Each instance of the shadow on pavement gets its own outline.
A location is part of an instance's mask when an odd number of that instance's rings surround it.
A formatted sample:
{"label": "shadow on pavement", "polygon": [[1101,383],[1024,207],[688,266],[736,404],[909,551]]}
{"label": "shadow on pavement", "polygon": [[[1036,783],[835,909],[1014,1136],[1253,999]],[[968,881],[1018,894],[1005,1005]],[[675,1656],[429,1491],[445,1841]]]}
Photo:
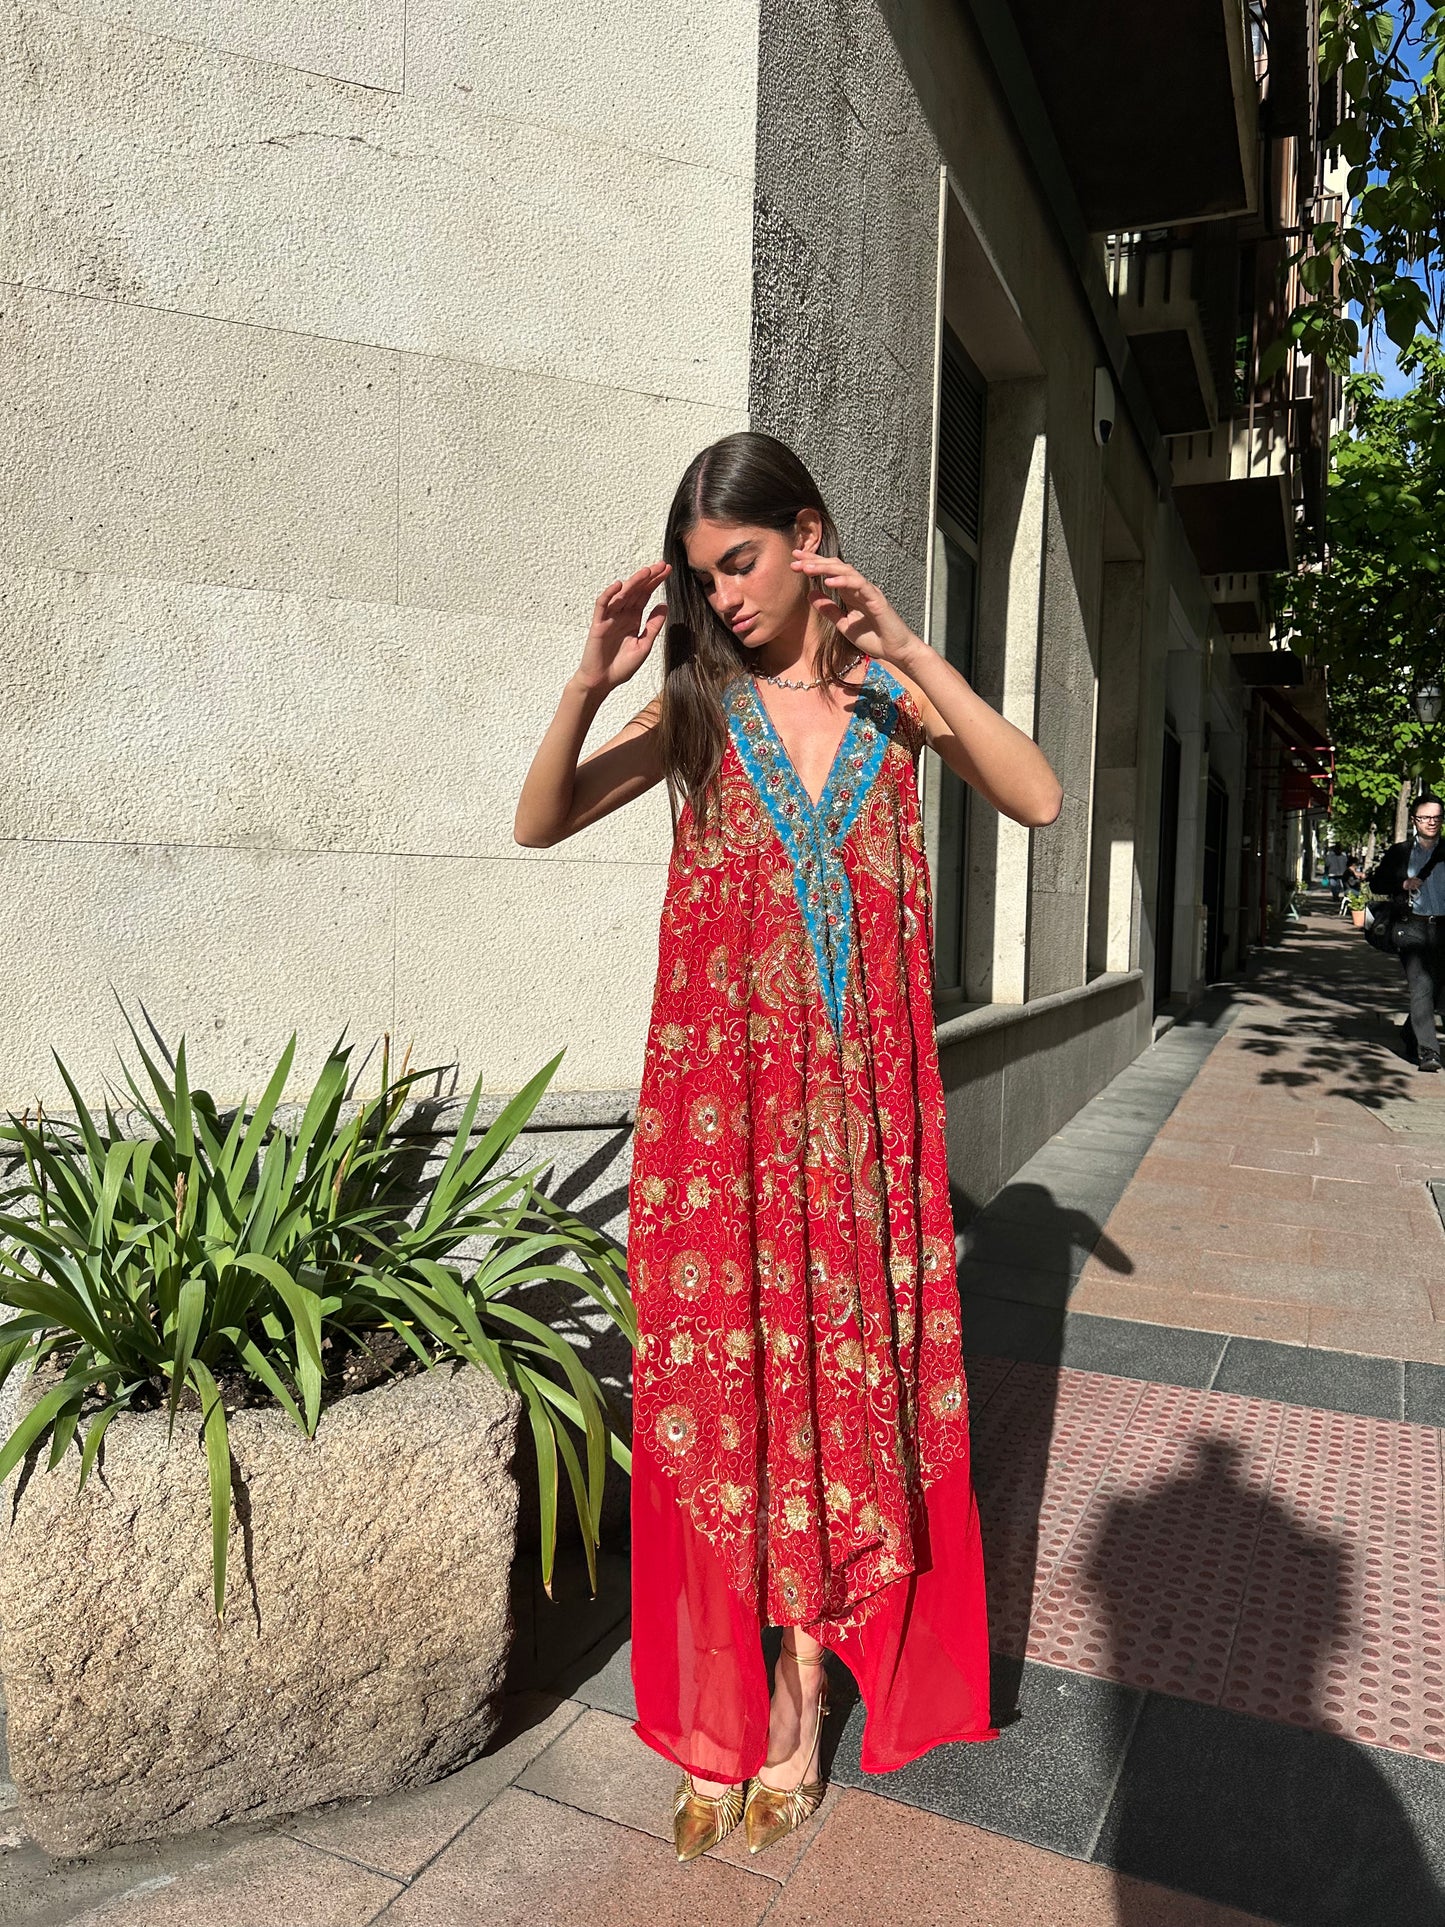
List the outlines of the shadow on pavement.
{"label": "shadow on pavement", "polygon": [[1265,994],[1284,1020],[1241,1023],[1234,1032],[1244,1050],[1266,1060],[1291,1056],[1290,1064],[1266,1064],[1259,1072],[1259,1088],[1315,1093],[1324,1098],[1348,1098],[1373,1111],[1387,1101],[1419,1093],[1421,1082],[1411,1066],[1408,1026],[1401,1028],[1407,1008],[1406,986],[1398,962],[1360,941],[1343,944],[1329,918],[1309,917],[1291,928],[1284,945],[1260,959],[1251,975],[1251,988]]}
{"label": "shadow on pavement", "polygon": [[[1205,1440],[1177,1477],[1158,1490],[1116,1498],[1088,1558],[1087,1574],[1111,1624],[1110,1649],[1137,1662],[1141,1586],[1146,1590],[1156,1648],[1187,1638],[1193,1598],[1210,1582],[1245,1587],[1244,1571],[1201,1572],[1197,1552],[1200,1526],[1228,1546],[1253,1543],[1251,1569],[1275,1574],[1275,1610],[1249,1699],[1277,1701],[1275,1721],[1155,1694],[1148,1695],[1131,1734],[1118,1736],[1129,1745],[1097,1854],[1118,1872],[1244,1909],[1292,1927],[1443,1927],[1445,1898],[1421,1850],[1405,1804],[1412,1788],[1433,1770],[1426,1762],[1361,1746],[1317,1730],[1336,1695],[1350,1689],[1328,1658],[1328,1637],[1351,1627],[1350,1549],[1323,1533],[1304,1531],[1288,1510],[1248,1483],[1242,1451],[1227,1441]],[[1128,1878],[1119,1880],[1118,1927],[1158,1927],[1157,1917]],[[1378,1681],[1382,1728],[1391,1690],[1387,1649]]]}
{"label": "shadow on pavement", "polygon": [[[1033,1370],[998,1392],[974,1416],[973,1470],[983,1528],[991,1643],[998,1654],[1017,1655],[1025,1651],[1063,1353],[1065,1308],[1082,1265],[1092,1254],[1123,1276],[1133,1271],[1133,1263],[1090,1213],[1064,1205],[1042,1183],[1016,1182],[1005,1187],[977,1219],[955,1190],[955,1211],[960,1223],[970,1222],[1002,1247],[1026,1245],[1028,1263],[1000,1279],[994,1266],[970,1257],[959,1269],[966,1360],[976,1382],[986,1383],[984,1362],[991,1354],[1018,1359]],[[1006,1667],[996,1667],[994,1723],[1009,1724],[1017,1715]],[[980,1283],[1029,1295],[1005,1300],[977,1287]]]}

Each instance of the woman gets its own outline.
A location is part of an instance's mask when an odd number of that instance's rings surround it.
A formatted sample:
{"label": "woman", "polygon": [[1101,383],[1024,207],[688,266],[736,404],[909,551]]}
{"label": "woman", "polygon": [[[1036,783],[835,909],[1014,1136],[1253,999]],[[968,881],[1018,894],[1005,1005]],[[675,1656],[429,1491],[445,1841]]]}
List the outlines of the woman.
{"label": "woman", "polygon": [[[753,1852],[802,1824],[822,1797],[816,1767],[827,1648],[852,1668],[867,1706],[864,1769],[893,1769],[942,1741],[991,1738],[980,1533],[971,1485],[942,1095],[931,1009],[931,909],[915,770],[925,740],[993,806],[1032,826],[1054,821],[1062,792],[1042,753],[909,630],[880,591],[840,559],[837,532],[811,475],[771,436],[741,432],[704,449],[682,477],[667,523],[664,558],[602,591],[582,656],[523,784],[514,833],[524,846],[547,847],[666,781],[676,824],[634,1147],[628,1256],[638,1312],[633,1473],[633,1668],[640,1738],[684,1770],[673,1821],[679,1859],[703,1853],[743,1819]],[[577,761],[596,708],[645,661],[667,621],[663,692],[596,754]],[[786,1629],[770,1697],[760,1636],[764,1622]],[[644,613],[664,583],[667,606]]]}

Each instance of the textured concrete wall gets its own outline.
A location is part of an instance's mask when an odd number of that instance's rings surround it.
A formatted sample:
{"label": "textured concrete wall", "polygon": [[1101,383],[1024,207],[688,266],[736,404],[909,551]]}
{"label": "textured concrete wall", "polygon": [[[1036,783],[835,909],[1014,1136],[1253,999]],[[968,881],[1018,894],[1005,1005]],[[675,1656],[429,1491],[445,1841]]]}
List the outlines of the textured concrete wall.
{"label": "textured concrete wall", "polygon": [[[1029,1001],[1083,984],[1086,978],[1087,899],[1093,790],[1098,648],[1096,639],[1101,558],[1099,522],[1079,519],[1071,535],[1054,473],[1050,473],[1039,658],[1037,738],[1060,781],[1064,793],[1058,820],[1044,832],[1035,833],[1027,979]],[[1097,468],[1092,493],[1098,495]]]}
{"label": "textured concrete wall", "polygon": [[1080,990],[1041,1000],[1020,1010],[981,1011],[948,1023],[940,1031],[940,1056],[947,1101],[949,1170],[961,1222],[993,1197],[1028,1158],[1138,1055],[1150,1042],[1151,1005],[1144,979],[1136,973],[1107,976]]}
{"label": "textured concrete wall", "polygon": [[[1033,690],[1033,714],[1023,720],[1049,754],[1065,790],[1058,823],[1026,840],[1005,825],[975,837],[974,863],[998,857],[989,971],[976,967],[972,983],[995,1000],[1022,1003],[1081,984],[1085,973],[1095,682],[1105,482],[1131,502],[1145,485],[1146,467],[1127,427],[1102,451],[1093,440],[1093,375],[1101,352],[1076,271],[1059,239],[990,68],[960,6],[883,0],[886,16],[968,224],[978,237],[1003,298],[950,310],[949,317],[977,364],[992,380],[1004,316],[1031,341],[1041,373],[1037,385],[1007,381],[1008,395],[991,386],[989,399],[1021,426],[1021,399],[1027,392],[1037,436],[1028,485],[1020,491],[1011,464],[1002,519],[992,498],[1003,465],[992,425],[987,456],[979,646],[1007,650],[1007,684]],[[1005,638],[990,629],[997,600],[987,588],[1000,563],[989,547],[1008,533],[1001,523],[1021,513],[1028,540],[1014,543],[1018,560],[1031,570],[1032,633],[1016,613]]]}
{"label": "textured concrete wall", "polygon": [[[974,678],[980,694],[1025,733],[1034,734],[1040,716],[1039,667],[1040,601],[1043,587],[1047,490],[1046,385],[1041,378],[992,384],[988,396],[984,457],[985,476]],[[1020,1005],[1026,1000],[1033,837],[1028,829],[980,803],[970,805],[965,960],[967,989],[976,1002]]]}
{"label": "textured concrete wall", "polygon": [[938,222],[938,150],[912,83],[879,8],[867,0],[762,0],[758,84],[754,308],[750,390],[753,425],[788,440],[812,467],[838,519],[847,556],[882,586],[909,623],[922,625],[929,540]]}
{"label": "textured concrete wall", "polygon": [[[971,811],[966,958],[968,992],[994,1006],[984,1026],[965,1018],[944,1027],[952,1164],[967,1196],[981,1201],[1148,1041],[1149,999],[1138,968],[1138,866],[1154,861],[1158,808],[1134,750],[1109,741],[1101,796],[1096,769],[1098,682],[1104,647],[1105,494],[1147,581],[1134,620],[1127,728],[1157,758],[1155,661],[1163,657],[1171,575],[1194,566],[1175,549],[1172,509],[1160,512],[1154,476],[1126,422],[1104,450],[1093,439],[1093,375],[1102,353],[1088,306],[962,7],[909,0],[764,0],[759,68],[755,310],[751,382],[753,418],[801,448],[830,492],[848,550],[917,621],[927,558],[940,163],[949,169],[945,313],[989,383],[976,677],[982,693],[1040,739],[1066,791],[1059,822],[1032,835],[976,803]],[[1091,919],[1090,876],[1096,806],[1103,804],[1099,855],[1124,850],[1118,874],[1101,876]],[[1094,992],[1075,994],[1103,969],[1112,973]]]}
{"label": "textured concrete wall", "polygon": [[1140,757],[1146,750],[1141,731],[1141,704],[1144,692],[1146,602],[1143,563],[1113,560],[1104,566],[1100,624],[1101,647],[1090,888],[1090,974],[1127,970],[1133,964],[1138,897],[1136,850],[1140,828],[1136,816]]}
{"label": "textured concrete wall", "polygon": [[[8,451],[0,488],[0,867],[14,944],[0,1007],[0,1100],[54,1094],[52,1043],[95,1088],[117,1027],[108,985],[145,1004],[168,1035],[187,1028],[218,1096],[253,1086],[293,1026],[308,1064],[344,1025],[365,1040],[385,1029],[506,1089],[565,1044],[564,1084],[587,1090],[637,1081],[668,825],[660,795],[553,852],[519,852],[509,838],[514,792],[604,582],[655,554],[670,489],[696,447],[747,422],[757,23],[755,0],[619,0],[584,13],[550,0],[516,9],[492,0],[224,0],[22,0],[0,45],[0,407]],[[610,704],[597,729],[615,726],[652,691],[650,669]]]}

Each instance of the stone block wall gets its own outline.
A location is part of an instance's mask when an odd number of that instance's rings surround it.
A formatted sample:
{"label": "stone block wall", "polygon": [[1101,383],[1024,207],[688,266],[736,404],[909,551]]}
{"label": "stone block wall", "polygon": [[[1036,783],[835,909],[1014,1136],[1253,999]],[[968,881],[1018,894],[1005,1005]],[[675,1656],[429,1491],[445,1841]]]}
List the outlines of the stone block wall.
{"label": "stone block wall", "polygon": [[[519,852],[509,829],[520,774],[578,652],[597,589],[656,554],[669,494],[697,446],[747,423],[757,19],[754,3],[506,7],[493,0],[282,0],[20,0],[0,47],[0,405],[8,456],[0,477],[0,877],[14,932],[0,1021],[0,1103],[56,1095],[51,1045],[98,1091],[119,1025],[110,985],[172,1036],[184,1029],[218,1098],[255,1088],[294,1027],[308,1068],[344,1026],[365,1041],[384,1030],[505,1090],[566,1044],[565,1085],[604,1089],[636,1083],[655,958],[655,922],[669,837],[660,794],[553,852]],[[598,719],[599,741],[653,693],[652,664]]]}
{"label": "stone block wall", "polygon": [[959,1230],[1051,1136],[1144,1050],[1150,1041],[1151,1005],[1141,972],[1105,976],[1083,989],[1043,998],[1021,1008],[980,1010],[941,1027],[940,1057],[948,1109],[948,1158]]}

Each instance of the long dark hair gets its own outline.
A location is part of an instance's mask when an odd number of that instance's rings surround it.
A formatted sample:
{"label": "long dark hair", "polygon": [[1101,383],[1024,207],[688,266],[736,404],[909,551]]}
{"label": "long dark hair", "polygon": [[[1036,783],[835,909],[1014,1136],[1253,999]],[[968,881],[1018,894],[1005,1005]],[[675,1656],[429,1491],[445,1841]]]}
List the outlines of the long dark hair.
{"label": "long dark hair", "polygon": [[[815,510],[822,520],[821,554],[840,556],[838,532],[810,470],[786,444],[765,432],[743,431],[722,438],[695,455],[678,485],[665,526],[664,559],[672,566],[665,590],[668,610],[660,723],[664,770],[675,819],[681,797],[691,798],[699,823],[704,822],[727,741],[725,691],[742,670],[747,654],[711,607],[690,571],[684,537],[702,519],[790,532],[801,509]],[[841,681],[855,655],[829,624],[820,651],[818,673],[831,682]]]}

